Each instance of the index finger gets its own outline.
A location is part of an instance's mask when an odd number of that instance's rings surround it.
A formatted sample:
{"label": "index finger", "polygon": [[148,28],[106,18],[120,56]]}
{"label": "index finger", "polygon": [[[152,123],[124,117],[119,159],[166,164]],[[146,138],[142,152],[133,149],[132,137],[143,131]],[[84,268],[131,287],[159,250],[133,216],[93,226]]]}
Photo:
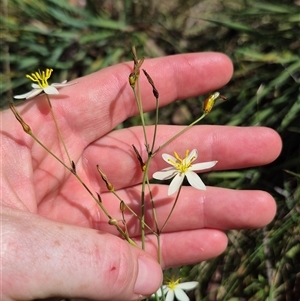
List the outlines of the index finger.
{"label": "index finger", "polygon": [[[78,145],[82,146],[82,141],[86,145],[102,136],[114,128],[120,123],[129,117],[138,114],[132,90],[128,82],[128,76],[132,72],[133,62],[128,62],[107,68],[76,80],[77,84],[60,89],[59,95],[51,95],[52,104],[57,115],[61,115],[60,127],[72,133],[76,132]],[[151,76],[160,95],[160,105],[164,106],[176,100],[191,97],[209,92],[219,88],[224,85],[230,80],[233,70],[232,63],[228,57],[220,53],[203,53],[183,54],[146,60],[142,66]],[[37,106],[31,106],[29,110],[24,110],[24,117],[34,130],[44,123],[47,116],[44,111],[46,103],[41,101],[41,96],[32,101],[37,102]],[[148,111],[155,108],[155,100],[152,93],[152,88],[144,76],[140,76],[143,106],[144,110]],[[72,137],[72,144],[76,143]]]}
{"label": "index finger", "polygon": [[[217,53],[197,53],[193,54],[188,54],[178,55],[146,60],[142,66],[151,76],[160,95],[160,106],[164,106],[176,100],[191,97],[209,92],[219,88],[226,84],[230,80],[233,70],[232,64],[228,57],[223,54]],[[73,93],[74,93],[84,85],[89,91],[89,104],[92,108],[88,114],[91,121],[89,131],[84,130],[83,134],[85,138],[89,137],[89,141],[93,141],[99,137],[99,128],[101,128],[102,133],[106,133],[129,117],[136,115],[138,113],[132,90],[128,82],[128,76],[132,70],[132,63],[125,63],[120,65],[114,66],[103,70],[88,77],[82,78]],[[145,77],[141,75],[140,78],[142,102],[144,111],[154,110],[155,106],[155,100],[152,92],[152,88]],[[84,96],[82,94],[75,99],[78,106],[82,103]],[[95,82],[98,82],[100,86],[96,89]],[[81,127],[86,129],[86,126]]]}

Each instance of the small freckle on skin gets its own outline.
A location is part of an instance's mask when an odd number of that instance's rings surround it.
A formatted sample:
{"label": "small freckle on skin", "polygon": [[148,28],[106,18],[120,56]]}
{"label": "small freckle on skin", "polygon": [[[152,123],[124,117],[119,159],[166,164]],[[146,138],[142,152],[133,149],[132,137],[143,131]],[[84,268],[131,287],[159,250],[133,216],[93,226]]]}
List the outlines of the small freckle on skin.
{"label": "small freckle on skin", "polygon": [[55,240],[54,243],[56,246],[60,246],[61,244],[62,243],[58,240]]}

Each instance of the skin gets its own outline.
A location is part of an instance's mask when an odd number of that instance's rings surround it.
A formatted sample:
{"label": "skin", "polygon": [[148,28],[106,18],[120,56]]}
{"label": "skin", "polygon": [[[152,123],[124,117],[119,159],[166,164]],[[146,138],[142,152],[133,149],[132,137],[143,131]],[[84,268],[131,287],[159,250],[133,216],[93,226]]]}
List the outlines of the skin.
{"label": "skin", "polygon": [[[157,261],[156,237],[148,232],[146,239],[146,252],[129,244],[119,237],[115,227],[108,225],[108,220],[96,203],[75,178],[26,134],[10,110],[1,112],[2,126],[1,132],[2,150],[1,189],[2,247],[1,251],[2,269],[2,300],[26,300],[55,297],[83,298],[98,300],[134,300],[150,294],[157,290],[162,280],[162,273]],[[107,190],[96,169],[98,163],[123,200],[138,212],[142,173],[132,149],[133,143],[144,159],[146,158],[142,128],[136,127],[112,131],[118,124],[137,113],[132,91],[127,79],[132,69],[132,63],[123,63],[78,79],[74,85],[60,89],[60,94],[50,96],[59,125],[77,171],[92,191],[100,193],[104,206],[115,219],[121,218],[118,200]],[[236,191],[224,188],[208,187],[206,192],[183,186],[179,201],[161,237],[163,268],[200,262],[221,254],[227,246],[227,238],[223,230],[263,227],[273,219],[276,209],[274,199],[268,193],[261,191]],[[167,167],[161,156],[163,152],[172,154],[174,150],[182,157],[187,149],[197,148],[199,153],[198,162],[218,160],[214,170],[236,169],[266,164],[276,159],[281,149],[281,140],[277,133],[270,129],[261,127],[248,128],[200,125],[193,128],[159,152],[152,162],[149,174]],[[232,63],[225,55],[218,53],[193,53],[147,60],[142,65],[152,77],[160,94],[160,105],[164,106],[176,100],[209,93],[223,86],[230,80],[233,70]],[[67,162],[63,149],[57,138],[56,130],[44,94],[24,103],[17,108],[36,136]],[[159,225],[162,225],[172,206],[176,194],[168,197],[166,185],[152,185]],[[145,78],[141,76],[143,107],[145,111],[153,110],[155,106],[152,90]],[[161,145],[182,127],[163,125],[158,129],[157,146]],[[130,236],[139,244],[139,222],[129,214],[125,214]],[[146,221],[152,227],[151,208],[147,202]],[[154,129],[148,126],[147,131],[150,138]]]}

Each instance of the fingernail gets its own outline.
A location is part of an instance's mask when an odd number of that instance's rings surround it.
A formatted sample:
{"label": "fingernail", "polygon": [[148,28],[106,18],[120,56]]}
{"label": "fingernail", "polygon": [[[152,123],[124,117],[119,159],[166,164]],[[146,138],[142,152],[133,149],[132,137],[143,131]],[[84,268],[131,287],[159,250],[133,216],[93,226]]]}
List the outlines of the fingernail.
{"label": "fingernail", "polygon": [[140,256],[138,259],[138,273],[136,281],[134,288],[134,293],[146,296],[150,295],[156,292],[160,286],[162,282],[162,270],[158,263],[156,262],[152,259],[146,256]]}

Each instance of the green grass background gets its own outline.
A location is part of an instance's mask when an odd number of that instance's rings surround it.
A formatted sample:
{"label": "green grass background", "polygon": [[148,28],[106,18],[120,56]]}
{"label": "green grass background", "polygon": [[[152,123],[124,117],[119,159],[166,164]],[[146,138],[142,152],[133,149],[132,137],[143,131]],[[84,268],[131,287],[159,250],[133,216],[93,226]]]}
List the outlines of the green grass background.
{"label": "green grass background", "polygon": [[[209,124],[250,126],[261,125],[270,127],[278,131],[284,141],[281,155],[274,163],[263,167],[214,173],[210,173],[206,179],[208,184],[235,189],[260,189],[270,192],[277,200],[278,210],[275,220],[264,229],[227,232],[230,240],[228,250],[216,259],[180,269],[181,275],[191,280],[196,278],[200,283],[198,289],[190,294],[192,300],[286,300],[293,301],[300,300],[300,113],[300,0],[271,1],[215,0],[198,1],[194,0],[152,0],[147,1],[129,0],[104,1],[82,0],[1,0],[1,107],[5,109],[13,94],[20,94],[28,90],[29,84],[24,74],[48,67],[55,69],[51,81],[57,82],[91,73],[107,66],[131,59],[131,46],[136,44],[139,56],[152,57],[180,53],[212,50],[226,53],[234,62],[235,72],[230,83],[219,92],[229,97],[227,101],[219,102],[204,121]],[[199,97],[176,103],[161,110],[160,120],[172,124],[187,124],[200,114]],[[122,126],[127,127],[138,123],[138,119],[133,118],[124,122]],[[153,115],[148,113],[147,118],[151,123]]]}

